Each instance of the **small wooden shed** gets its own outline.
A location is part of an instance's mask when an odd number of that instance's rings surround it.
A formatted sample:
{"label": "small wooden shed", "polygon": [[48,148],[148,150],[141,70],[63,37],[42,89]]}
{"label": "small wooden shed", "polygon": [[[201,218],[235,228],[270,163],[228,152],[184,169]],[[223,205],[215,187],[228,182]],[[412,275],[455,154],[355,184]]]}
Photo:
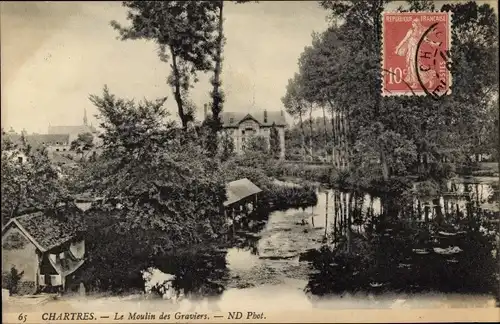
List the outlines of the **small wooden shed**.
{"label": "small wooden shed", "polygon": [[[80,226],[69,221],[64,221],[56,216],[40,211],[12,218],[2,229],[2,273],[9,273],[12,267],[23,274],[19,283],[19,294],[32,294],[45,288],[65,289],[68,277],[84,264],[85,245]],[[73,208],[66,209],[61,213],[79,213],[75,205]]]}
{"label": "small wooden shed", "polygon": [[243,217],[248,215],[249,207],[253,210],[257,207],[259,195],[262,191],[262,190],[248,179],[244,178],[235,181],[229,182],[226,186],[227,199],[224,203],[224,212],[227,219],[234,223],[237,216]]}

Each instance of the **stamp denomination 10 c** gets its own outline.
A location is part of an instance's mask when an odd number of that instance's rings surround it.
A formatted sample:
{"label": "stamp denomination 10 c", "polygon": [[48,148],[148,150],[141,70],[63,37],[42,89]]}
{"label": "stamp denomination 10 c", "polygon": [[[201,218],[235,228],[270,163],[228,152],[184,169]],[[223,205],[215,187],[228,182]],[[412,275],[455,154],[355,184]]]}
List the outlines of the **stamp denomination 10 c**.
{"label": "stamp denomination 10 c", "polygon": [[382,51],[382,92],[383,96],[404,95],[427,95],[437,99],[451,93],[451,61],[450,57],[451,41],[451,14],[447,12],[383,12]]}

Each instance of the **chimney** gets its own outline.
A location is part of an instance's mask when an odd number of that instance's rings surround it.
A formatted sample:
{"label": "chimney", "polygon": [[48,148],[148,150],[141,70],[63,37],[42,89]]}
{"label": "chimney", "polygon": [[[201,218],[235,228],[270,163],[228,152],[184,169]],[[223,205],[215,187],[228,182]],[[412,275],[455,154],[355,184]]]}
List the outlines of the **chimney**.
{"label": "chimney", "polygon": [[283,110],[280,111],[281,115],[281,116],[285,115],[283,114]]}
{"label": "chimney", "polygon": [[208,104],[204,104],[204,119],[207,119],[208,109]]}
{"label": "chimney", "polygon": [[267,123],[267,110],[264,110],[264,123]]}

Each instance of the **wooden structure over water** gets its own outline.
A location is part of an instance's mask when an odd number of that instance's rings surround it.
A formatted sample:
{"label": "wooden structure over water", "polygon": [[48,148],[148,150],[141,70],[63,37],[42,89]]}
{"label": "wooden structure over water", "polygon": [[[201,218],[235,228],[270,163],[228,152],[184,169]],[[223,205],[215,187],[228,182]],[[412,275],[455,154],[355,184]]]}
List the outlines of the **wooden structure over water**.
{"label": "wooden structure over water", "polygon": [[223,205],[224,205],[224,212],[225,216],[232,224],[234,230],[234,224],[246,216],[252,211],[256,209],[258,203],[259,195],[262,191],[262,190],[248,179],[244,178],[226,184],[226,190],[227,198]]}

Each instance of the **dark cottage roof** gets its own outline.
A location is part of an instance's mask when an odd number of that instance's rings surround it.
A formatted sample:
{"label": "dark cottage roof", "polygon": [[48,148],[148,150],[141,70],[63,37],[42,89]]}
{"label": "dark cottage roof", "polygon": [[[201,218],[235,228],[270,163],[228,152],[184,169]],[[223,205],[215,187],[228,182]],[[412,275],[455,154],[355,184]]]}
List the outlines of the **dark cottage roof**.
{"label": "dark cottage roof", "polygon": [[224,206],[228,206],[245,198],[250,196],[261,192],[262,190],[246,178],[245,178],[230,182],[226,185],[226,189],[227,199],[224,203]]}
{"label": "dark cottage roof", "polygon": [[26,214],[12,219],[6,224],[2,230],[2,236],[10,226],[17,226],[40,251],[43,252],[48,251],[69,241],[77,235],[79,228],[73,222],[65,222],[52,215],[42,212],[33,212],[35,213]]}
{"label": "dark cottage roof", "polygon": [[253,119],[257,121],[261,126],[266,126],[270,127],[274,122],[278,126],[286,126],[286,120],[283,111],[267,111],[267,120],[265,117],[265,111],[261,111],[253,113],[243,112],[223,112],[221,116],[223,127],[237,127],[243,121],[247,119]]}

